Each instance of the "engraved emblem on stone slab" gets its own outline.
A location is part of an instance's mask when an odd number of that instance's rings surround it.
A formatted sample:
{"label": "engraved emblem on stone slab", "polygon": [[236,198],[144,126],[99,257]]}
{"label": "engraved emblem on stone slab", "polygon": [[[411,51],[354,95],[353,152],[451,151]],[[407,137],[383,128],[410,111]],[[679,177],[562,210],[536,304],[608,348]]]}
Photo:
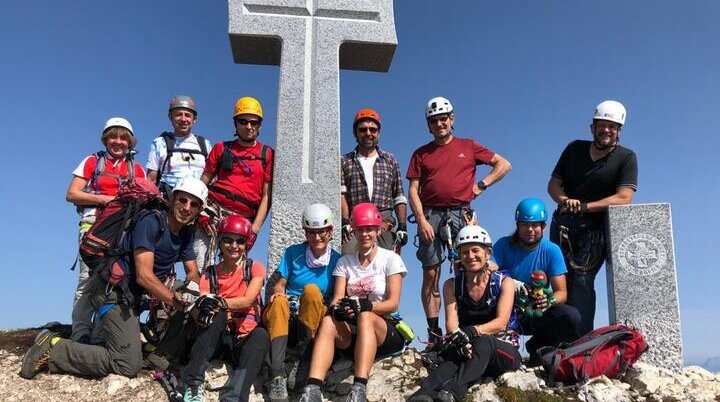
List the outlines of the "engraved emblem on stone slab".
{"label": "engraved emblem on stone slab", "polygon": [[644,233],[640,233],[629,236],[621,242],[618,252],[621,267],[628,269],[630,273],[640,276],[647,276],[655,274],[666,264],[667,258],[667,253],[663,244],[655,237],[649,234]]}

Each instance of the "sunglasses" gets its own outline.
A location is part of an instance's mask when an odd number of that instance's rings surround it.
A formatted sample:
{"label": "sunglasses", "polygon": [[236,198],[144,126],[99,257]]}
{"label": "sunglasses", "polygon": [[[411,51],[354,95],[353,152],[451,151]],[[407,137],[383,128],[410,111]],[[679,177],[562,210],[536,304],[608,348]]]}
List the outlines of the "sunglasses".
{"label": "sunglasses", "polygon": [[242,118],[240,118],[235,120],[238,125],[243,126],[244,126],[250,123],[251,127],[256,128],[260,126],[261,122],[260,120],[250,120]]}
{"label": "sunglasses", "polygon": [[429,124],[437,124],[438,122],[443,123],[445,123],[449,118],[448,114],[444,116],[438,117],[432,117],[427,120],[431,123]]}
{"label": "sunglasses", "polygon": [[313,230],[305,229],[306,238],[307,237],[311,238],[315,237],[319,237],[320,239],[324,239],[329,235],[329,231],[325,229],[321,230]]}
{"label": "sunglasses", "polygon": [[358,130],[361,133],[367,133],[368,131],[373,134],[377,133],[380,130],[376,127],[359,127]]}
{"label": "sunglasses", "polygon": [[196,201],[191,200],[188,198],[184,196],[178,196],[177,199],[178,203],[182,204],[180,205],[186,205],[189,201],[191,208],[196,209],[197,209],[201,208],[202,204]]}
{"label": "sunglasses", "polygon": [[237,243],[238,245],[242,245],[246,244],[247,240],[248,239],[241,237],[237,238],[233,238],[224,236],[220,238],[220,242],[225,245],[232,245],[233,243]]}

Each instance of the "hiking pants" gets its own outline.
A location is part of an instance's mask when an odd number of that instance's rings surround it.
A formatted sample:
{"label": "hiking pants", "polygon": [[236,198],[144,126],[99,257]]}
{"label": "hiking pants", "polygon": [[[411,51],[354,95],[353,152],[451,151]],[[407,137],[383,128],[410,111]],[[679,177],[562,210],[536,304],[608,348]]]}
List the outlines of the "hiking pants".
{"label": "hiking pants", "polygon": [[540,347],[549,346],[557,347],[562,342],[571,342],[579,338],[582,334],[580,329],[581,321],[580,314],[576,308],[567,304],[563,305],[555,305],[546,310],[541,317],[530,317],[523,314],[520,317],[520,333],[524,335],[534,335],[526,344],[526,348],[531,357],[536,359],[535,353]]}
{"label": "hiking pants", "polygon": [[199,272],[202,276],[205,268],[213,263],[213,258],[215,251],[211,251],[210,257],[211,255],[210,261],[206,261],[206,255],[210,242],[211,238],[200,225],[197,225],[194,238],[193,248],[196,253],[196,261]]}
{"label": "hiking pants", "polygon": [[256,327],[245,337],[239,340],[225,331],[227,322],[226,314],[218,314],[208,328],[200,331],[192,348],[189,361],[182,373],[182,381],[189,386],[197,386],[205,382],[205,372],[213,358],[220,357],[224,358],[232,364],[233,371],[229,379],[220,391],[219,401],[249,401],[250,387],[258,374],[269,348],[269,344],[267,331],[261,327]]}
{"label": "hiking pants", "polygon": [[[101,342],[103,338],[101,334],[99,321],[93,325],[94,310],[89,298],[82,297],[87,291],[88,286],[90,282],[90,269],[78,254],[77,260],[77,264],[79,276],[73,302],[72,316],[72,327],[71,340],[79,340],[84,337],[89,337],[90,343],[96,344]],[[88,231],[95,219],[95,215],[89,217],[85,217],[80,221],[80,225],[78,241],[80,242],[84,234]]]}
{"label": "hiking pants", "polygon": [[467,360],[456,355],[444,361],[421,382],[421,390],[425,393],[433,393],[443,390],[451,392],[457,401],[462,401],[469,388],[485,376],[497,377],[507,371],[519,369],[521,362],[521,357],[516,348],[511,344],[488,335],[482,335],[473,342],[473,354],[471,359]]}
{"label": "hiking pants", "polygon": [[95,311],[99,310],[106,305],[109,309],[101,318],[101,326],[106,338],[104,346],[82,344],[71,340],[61,340],[53,347],[49,363],[49,373],[65,373],[79,376],[96,377],[103,377],[113,373],[129,377],[135,377],[142,368],[142,357],[139,322],[133,309],[117,303],[119,299],[118,291],[114,290],[105,296],[105,282],[98,274],[91,278],[88,288],[88,292],[82,297],[88,298]]}
{"label": "hiking pants", "polygon": [[265,309],[263,316],[263,321],[268,329],[270,340],[270,367],[272,377],[285,376],[285,363],[287,347],[289,340],[296,344],[300,358],[310,358],[310,344],[327,310],[323,300],[323,295],[318,286],[314,284],[308,284],[304,288],[300,298],[300,303],[297,317],[291,317],[288,300],[286,297],[276,297]]}
{"label": "hiking pants", "polygon": [[[581,321],[579,329],[581,336],[593,330],[594,326],[594,319],[596,308],[595,278],[605,260],[606,256],[605,248],[602,247],[597,251],[602,254],[596,260],[597,262],[584,271],[577,271],[572,268],[568,261],[568,256],[564,251],[563,254],[568,271],[566,276],[568,293],[567,304],[576,308],[580,312]],[[560,246],[560,233],[558,224],[553,220],[550,230],[550,240]],[[604,238],[604,226],[600,225],[595,236],[590,235],[588,236]]]}

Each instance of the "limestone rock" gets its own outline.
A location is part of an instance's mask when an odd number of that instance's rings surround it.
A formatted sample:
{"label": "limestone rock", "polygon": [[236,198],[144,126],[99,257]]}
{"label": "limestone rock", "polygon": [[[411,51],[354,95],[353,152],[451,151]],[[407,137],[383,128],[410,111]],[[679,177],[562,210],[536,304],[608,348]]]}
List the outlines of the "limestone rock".
{"label": "limestone rock", "polygon": [[543,379],[539,378],[535,371],[516,371],[506,373],[500,376],[498,380],[499,384],[509,387],[520,389],[524,391],[539,390],[545,385],[545,381]]}
{"label": "limestone rock", "polygon": [[623,384],[616,380],[611,380],[604,376],[600,376],[590,381],[578,390],[578,398],[586,402],[633,402],[634,400],[628,386],[626,387],[621,385]]}

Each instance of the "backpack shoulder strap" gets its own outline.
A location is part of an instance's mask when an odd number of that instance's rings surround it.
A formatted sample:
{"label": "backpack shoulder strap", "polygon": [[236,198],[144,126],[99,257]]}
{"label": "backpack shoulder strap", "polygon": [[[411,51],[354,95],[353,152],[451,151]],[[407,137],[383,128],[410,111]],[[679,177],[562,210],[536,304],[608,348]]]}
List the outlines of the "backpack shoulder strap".
{"label": "backpack shoulder strap", "polygon": [[459,273],[455,276],[454,281],[454,294],[456,299],[456,303],[460,301],[462,298],[464,294],[464,275],[461,273]]}
{"label": "backpack shoulder strap", "polygon": [[247,258],[245,263],[244,266],[243,278],[245,282],[249,284],[252,278],[252,273],[253,259]]}
{"label": "backpack shoulder strap", "polygon": [[96,165],[91,178],[86,184],[85,189],[86,192],[90,192],[94,186],[96,186],[98,178],[104,170],[107,158],[106,157],[106,152],[101,150],[95,153],[94,155],[96,158]]}
{"label": "backpack shoulder strap", "polygon": [[160,134],[163,139],[164,139],[166,146],[167,157],[169,158],[174,151],[175,149],[175,141],[174,136],[172,133],[168,132],[164,132]]}
{"label": "backpack shoulder strap", "polygon": [[267,167],[267,156],[268,148],[269,148],[267,145],[263,144],[261,148],[261,153],[260,157],[263,169],[266,169]]}
{"label": "backpack shoulder strap", "polygon": [[207,144],[206,143],[206,139],[202,136],[197,135],[196,138],[197,139],[201,154],[206,158],[207,158],[208,154]]}
{"label": "backpack shoulder strap", "polygon": [[215,264],[209,266],[205,269],[207,274],[210,286],[210,292],[213,294],[218,294],[219,289],[218,286],[218,282],[217,273],[215,268]]}

